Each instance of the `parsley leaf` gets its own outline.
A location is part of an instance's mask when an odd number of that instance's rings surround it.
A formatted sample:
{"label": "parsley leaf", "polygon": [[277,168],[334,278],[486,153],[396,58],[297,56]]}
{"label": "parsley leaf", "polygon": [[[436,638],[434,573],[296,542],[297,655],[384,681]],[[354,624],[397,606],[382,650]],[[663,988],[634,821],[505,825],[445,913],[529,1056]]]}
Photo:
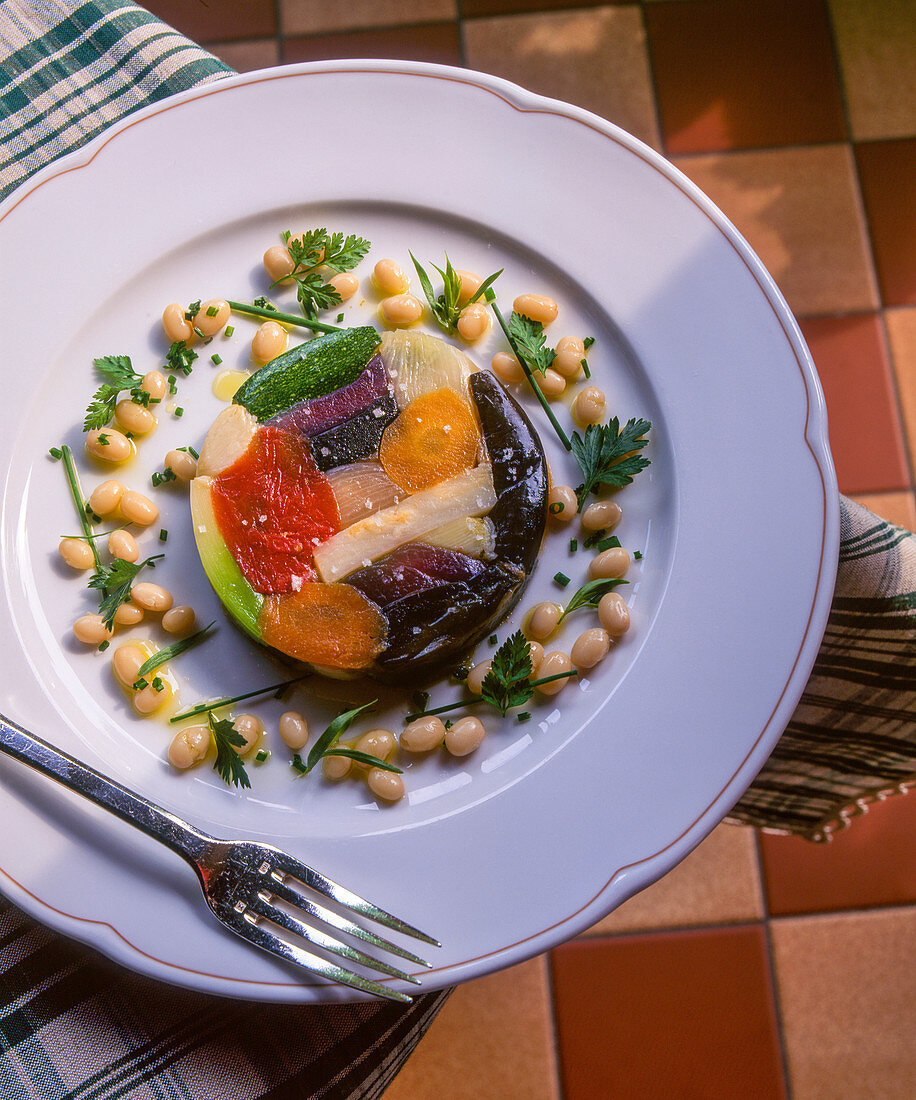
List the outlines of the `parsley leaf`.
{"label": "parsley leaf", "polygon": [[576,489],[580,512],[588,495],[597,487],[620,488],[630,483],[638,472],[650,464],[650,460],[636,453],[647,445],[648,441],[646,437],[652,425],[642,418],[630,419],[621,430],[618,419],[614,416],[604,425],[591,424],[586,428],[584,438],[574,431],[571,437],[571,448],[585,479]]}
{"label": "parsley leaf", "polygon": [[556,352],[546,345],[542,324],[520,314],[512,312],[507,323],[508,331],[513,348],[533,372],[544,373],[556,357]]}
{"label": "parsley leaf", "polygon": [[94,393],[86,412],[82,429],[87,432],[105,426],[112,419],[120,391],[127,389],[137,390],[143,378],[135,373],[129,356],[106,356],[94,359],[94,365],[105,382]]}
{"label": "parsley leaf", "polygon": [[513,707],[522,705],[532,697],[530,678],[533,672],[530,644],[521,631],[516,631],[496,651],[492,659],[491,667],[481,683],[481,699],[498,709],[503,716]]}
{"label": "parsley leaf", "polygon": [[236,749],[245,745],[245,738],[235,730],[231,719],[216,720],[212,712],[208,716],[208,722],[216,750],[216,757],[214,768],[226,784],[246,788],[251,786],[244,764]]}
{"label": "parsley leaf", "polygon": [[503,269],[492,274],[485,279],[466,303],[459,303],[462,285],[461,278],[452,266],[446,252],[445,258],[446,266],[444,271],[436,265],[431,265],[443,278],[443,293],[436,296],[429,275],[411,252],[411,258],[433,317],[445,331],[452,333],[456,331],[458,319],[465,304],[469,304],[485,296]]}
{"label": "parsley leaf", "polygon": [[339,305],[342,300],[338,292],[317,270],[319,266],[339,273],[353,269],[365,257],[370,247],[370,241],[352,234],[345,236],[340,231],[330,234],[324,227],[307,231],[294,238],[287,230],[283,235],[291,259],[295,266],[291,275],[277,280],[272,285],[283,282],[290,278],[296,283],[298,301],[305,317],[315,319],[319,310]]}
{"label": "parsley leaf", "polygon": [[130,599],[131,586],[141,569],[165,555],[159,554],[133,564],[122,559],[116,559],[108,566],[103,565],[92,574],[87,586],[102,592],[99,608],[99,613],[106,627],[113,629],[115,613],[119,607]]}

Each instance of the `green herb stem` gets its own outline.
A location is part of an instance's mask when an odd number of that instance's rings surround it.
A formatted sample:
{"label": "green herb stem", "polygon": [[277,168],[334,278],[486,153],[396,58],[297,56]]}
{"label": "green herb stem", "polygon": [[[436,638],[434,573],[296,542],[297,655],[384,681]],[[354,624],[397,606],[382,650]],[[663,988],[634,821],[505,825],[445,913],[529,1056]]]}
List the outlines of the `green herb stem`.
{"label": "green herb stem", "polygon": [[[468,699],[460,700],[451,704],[448,704],[407,715],[404,721],[408,722],[425,717],[438,715],[488,701],[479,696]],[[528,687],[533,688],[557,680],[580,675],[578,671],[574,669],[567,672],[562,672],[528,682]]]}
{"label": "green herb stem", "polygon": [[277,691],[302,681],[308,677],[303,676],[232,697],[227,697],[208,703],[201,703],[182,713],[170,717],[170,723],[175,723],[182,720],[229,706],[236,702]]}
{"label": "green herb stem", "polygon": [[503,316],[495,302],[491,301],[491,306],[504,333],[527,379],[565,449],[570,452],[572,448],[571,441],[557,419],[546,397],[520,353],[515,341],[511,334]]}
{"label": "green herb stem", "polygon": [[228,304],[233,311],[241,314],[262,317],[307,328],[313,331],[327,333],[340,331],[341,326],[332,325],[313,319],[290,314],[230,300]]}
{"label": "green herb stem", "polygon": [[101,561],[94,542],[92,529],[86,511],[86,504],[80,484],[71,449],[68,445],[64,444],[61,448],[61,454],[71,494],[84,535],[87,540],[92,551],[96,572],[101,571],[102,567]]}
{"label": "green herb stem", "polygon": [[138,670],[137,677],[143,677],[166,662],[194,647],[207,639],[216,621],[214,620],[207,626],[189,636],[161,649],[146,660]]}

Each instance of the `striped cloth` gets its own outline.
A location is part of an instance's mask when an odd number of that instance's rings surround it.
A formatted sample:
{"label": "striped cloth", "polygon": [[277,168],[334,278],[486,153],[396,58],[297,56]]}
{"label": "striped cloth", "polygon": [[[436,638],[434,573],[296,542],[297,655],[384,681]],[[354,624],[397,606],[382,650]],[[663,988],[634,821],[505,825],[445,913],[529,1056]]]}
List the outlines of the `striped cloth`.
{"label": "striped cloth", "polygon": [[867,809],[869,803],[916,786],[916,537],[841,497],[841,543],[835,593],[823,641],[802,699],[768,762],[726,820],[822,841]]}
{"label": "striped cloth", "polygon": [[[449,991],[424,995],[407,1008],[389,1004],[306,1006],[250,1005],[175,989],[125,971],[91,951],[35,924],[11,905],[0,900],[0,1097],[51,1100],[222,1100],[375,1098],[381,1095],[446,1000]],[[822,839],[874,799],[906,788],[916,780],[916,539],[844,499],[841,557],[836,597],[824,642],[806,693],[776,751],[729,817],[732,821]],[[137,6],[105,0],[80,5],[52,0],[0,0],[0,199],[52,159],[78,147],[129,112],[185,89],[221,78],[232,70]]]}

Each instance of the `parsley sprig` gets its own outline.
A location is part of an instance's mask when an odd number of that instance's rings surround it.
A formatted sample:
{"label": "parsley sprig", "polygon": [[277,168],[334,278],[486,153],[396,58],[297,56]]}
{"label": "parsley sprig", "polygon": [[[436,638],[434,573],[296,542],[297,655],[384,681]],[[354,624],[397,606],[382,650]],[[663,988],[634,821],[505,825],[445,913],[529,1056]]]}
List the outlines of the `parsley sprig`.
{"label": "parsley sprig", "polygon": [[650,422],[641,418],[630,418],[621,430],[618,417],[613,417],[604,425],[588,425],[583,438],[575,431],[570,440],[572,451],[586,480],[577,488],[578,510],[581,511],[587,497],[596,487],[620,488],[632,482],[636,474],[650,464],[650,460],[638,453],[648,444],[647,435],[651,428]]}
{"label": "parsley sprig", "polygon": [[491,705],[505,717],[509,710],[522,705],[532,698],[535,688],[545,683],[578,675],[577,670],[553,674],[549,676],[531,680],[532,669],[530,644],[521,631],[517,631],[498,647],[491,661],[491,667],[481,684],[481,695],[407,715],[405,721],[465,708],[482,702]]}
{"label": "parsley sprig", "polygon": [[99,613],[107,629],[113,629],[115,613],[119,607],[130,599],[131,588],[139,572],[146,566],[150,566],[165,555],[159,554],[134,563],[119,559],[114,560],[110,565],[103,565],[92,574],[88,582],[88,587],[102,591],[102,596],[99,606]]}
{"label": "parsley sprig", "polygon": [[291,276],[275,280],[272,287],[291,277],[296,285],[298,301],[305,317],[315,319],[320,310],[340,304],[341,298],[336,289],[326,281],[319,268],[331,269],[336,272],[344,272],[352,269],[364,258],[370,247],[370,241],[352,234],[346,236],[339,232],[330,233],[324,227],[310,230],[294,238],[289,231],[284,232],[283,236],[292,261],[295,266]]}
{"label": "parsley sprig", "polygon": [[104,381],[94,393],[86,412],[83,424],[83,432],[104,427],[112,419],[120,393],[125,390],[130,390],[132,396],[138,403],[148,404],[149,396],[139,388],[142,382],[142,377],[134,372],[130,357],[122,355],[96,358],[93,363]]}
{"label": "parsley sprig", "polygon": [[360,763],[401,774],[402,769],[367,753],[347,747],[339,747],[337,743],[359,715],[375,705],[378,700],[372,700],[362,706],[343,712],[333,720],[312,747],[304,763],[299,754],[294,754],[291,764],[299,775],[308,775],[325,756],[345,756]]}
{"label": "parsley sprig", "polygon": [[227,785],[250,788],[251,784],[242,759],[236,750],[246,744],[245,738],[235,729],[231,718],[219,720],[211,712],[208,716],[208,723],[216,750],[216,757],[213,767]]}
{"label": "parsley sprig", "polygon": [[547,346],[542,324],[514,311],[507,322],[509,338],[514,350],[533,372],[543,374],[556,358],[556,351]]}
{"label": "parsley sprig", "polygon": [[432,263],[431,265],[443,279],[443,292],[437,296],[427,272],[411,252],[410,256],[418,275],[419,280],[433,317],[442,328],[450,334],[456,332],[458,319],[464,306],[487,296],[491,286],[502,273],[502,269],[488,276],[465,303],[459,303],[462,284],[461,278],[445,254],[445,270]]}
{"label": "parsley sprig", "polygon": [[504,717],[511,708],[523,705],[531,698],[532,690],[530,680],[533,673],[530,644],[520,630],[512,635],[496,650],[489,670],[481,683],[481,699],[498,709]]}

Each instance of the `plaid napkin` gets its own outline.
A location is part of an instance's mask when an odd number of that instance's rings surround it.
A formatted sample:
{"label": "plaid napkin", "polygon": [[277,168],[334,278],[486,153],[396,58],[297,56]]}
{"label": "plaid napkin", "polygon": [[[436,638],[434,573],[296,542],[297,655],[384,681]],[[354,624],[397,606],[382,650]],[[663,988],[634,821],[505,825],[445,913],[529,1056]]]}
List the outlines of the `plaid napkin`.
{"label": "plaid napkin", "polygon": [[[109,1100],[114,1097],[258,1100],[265,1097],[372,1098],[381,1095],[445,1001],[449,991],[421,996],[409,1007],[369,1004],[292,1007],[223,1000],[172,988],[132,974],[37,924],[0,900],[0,1095],[48,1100]],[[791,724],[756,781],[734,808],[729,820],[821,840],[870,801],[914,784],[916,772],[916,539],[843,499],[842,547],[836,597],[817,665]],[[59,0],[0,0],[0,199],[51,160],[83,144],[129,112],[180,91],[221,78],[232,70],[136,5],[105,0],[80,5]]]}

